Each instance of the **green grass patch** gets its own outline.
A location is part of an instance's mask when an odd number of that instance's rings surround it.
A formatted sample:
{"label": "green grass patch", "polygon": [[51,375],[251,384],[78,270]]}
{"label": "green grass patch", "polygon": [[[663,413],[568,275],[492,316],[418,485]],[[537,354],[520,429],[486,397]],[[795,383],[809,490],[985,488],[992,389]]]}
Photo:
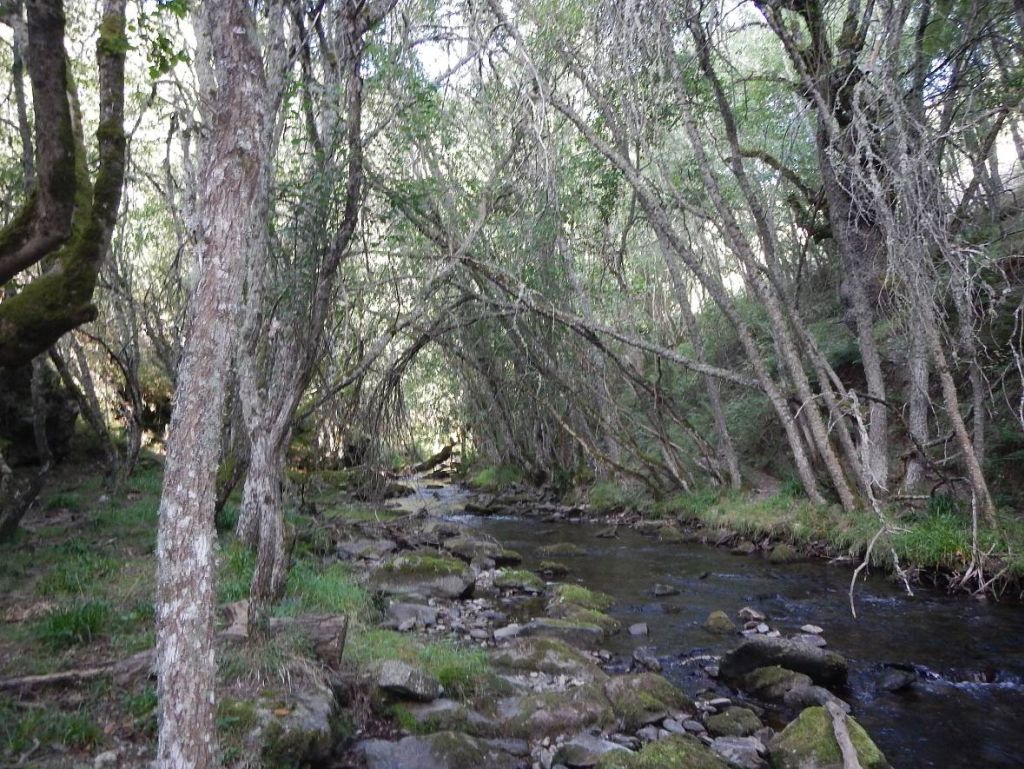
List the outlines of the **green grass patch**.
{"label": "green grass patch", "polygon": [[108,577],[116,572],[119,566],[116,560],[104,554],[76,548],[77,552],[54,563],[50,571],[43,575],[38,584],[38,592],[44,596],[52,596],[64,594],[83,594],[99,590],[98,581]]}
{"label": "green grass patch", "polygon": [[588,609],[604,611],[610,608],[614,603],[613,597],[605,593],[591,590],[581,585],[567,584],[559,584],[554,591],[554,602],[564,604],[573,604]]}
{"label": "green grass patch", "polygon": [[45,509],[49,511],[55,510],[66,509],[72,511],[80,511],[84,509],[85,503],[81,494],[74,491],[61,491],[54,494],[48,498],[45,504]]}
{"label": "green grass patch", "polygon": [[255,566],[255,554],[247,547],[237,541],[231,541],[222,548],[218,562],[217,590],[219,603],[229,603],[248,598],[253,573]]}
{"label": "green grass patch", "polygon": [[305,559],[297,562],[289,572],[284,600],[276,609],[278,616],[288,616],[306,613],[325,613],[361,616],[370,604],[369,594],[355,581],[347,564],[334,563],[324,567]]}
{"label": "green grass patch", "polygon": [[34,633],[36,640],[55,651],[65,650],[76,646],[89,644],[101,635],[108,627],[112,614],[111,606],[108,602],[91,600],[59,608],[36,623]]}
{"label": "green grass patch", "polygon": [[0,755],[15,758],[27,752],[35,746],[57,744],[73,750],[88,750],[102,743],[104,733],[84,709],[68,712],[50,707],[40,707],[34,703],[30,705],[19,702],[7,695],[0,695]]}
{"label": "green grass patch", "polygon": [[521,469],[511,465],[486,466],[470,475],[467,480],[469,486],[483,491],[494,492],[500,491],[516,484],[525,482],[525,475]]}

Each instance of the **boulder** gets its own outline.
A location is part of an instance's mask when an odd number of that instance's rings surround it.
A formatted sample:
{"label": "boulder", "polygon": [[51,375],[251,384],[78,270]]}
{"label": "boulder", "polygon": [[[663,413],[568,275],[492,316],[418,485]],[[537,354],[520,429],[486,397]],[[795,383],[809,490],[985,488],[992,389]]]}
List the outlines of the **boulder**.
{"label": "boulder", "polygon": [[494,576],[494,586],[504,590],[537,594],[543,593],[545,589],[544,582],[530,571],[503,569]]}
{"label": "boulder", "polygon": [[438,699],[431,702],[397,704],[393,706],[396,718],[401,725],[416,733],[426,733],[451,730],[460,731],[465,729],[470,718],[470,713],[464,705],[451,699]]}
{"label": "boulder", "polygon": [[[772,769],[843,769],[844,764],[841,751],[835,736],[832,719],[824,707],[812,707],[806,709],[768,744]],[[860,764],[865,769],[889,769],[889,765],[884,756],[861,726],[853,718],[847,717],[846,724],[852,744],[856,750]]]}
{"label": "boulder", "polygon": [[774,547],[769,555],[769,562],[777,564],[789,563],[799,559],[800,555],[794,547],[786,543],[779,543]]}
{"label": "boulder", "polygon": [[607,635],[604,629],[596,624],[568,619],[540,617],[533,620],[523,626],[521,634],[525,636],[531,636],[561,640],[576,646],[589,647],[596,647]]}
{"label": "boulder", "polygon": [[585,733],[581,733],[580,735],[561,745],[555,753],[553,759],[553,764],[562,765],[571,769],[588,769],[595,766],[603,755],[612,751],[620,751],[629,752],[626,748],[603,738]]}
{"label": "boulder", "polygon": [[463,560],[469,562],[485,559],[493,560],[498,566],[514,566],[522,561],[521,555],[514,551],[506,549],[498,543],[491,540],[476,538],[465,535],[461,535],[447,539],[443,543],[443,548]]}
{"label": "boulder", "polygon": [[724,712],[708,716],[706,720],[706,726],[712,735],[718,737],[746,737],[752,735],[764,726],[753,710],[741,707],[730,707]]}
{"label": "boulder", "polygon": [[740,646],[723,657],[720,664],[720,677],[728,683],[739,683],[744,676],[760,667],[777,666],[808,675],[814,682],[824,686],[841,686],[846,682],[848,671],[847,661],[838,654],[780,637],[773,638],[758,636],[744,641]]}
{"label": "boulder", "polygon": [[[333,721],[336,711],[336,703],[333,693],[327,688],[302,689],[268,699],[260,699],[261,704],[257,711],[258,725],[249,738],[261,747],[262,763],[267,766],[308,764],[315,765],[328,760],[335,746],[335,734]],[[239,702],[240,707],[247,707],[249,703]]]}
{"label": "boulder", "polygon": [[768,763],[764,757],[767,753],[765,746],[756,737],[748,736],[723,736],[715,739],[710,746],[711,750],[726,760],[733,767],[740,769],[767,769]]}
{"label": "boulder", "polygon": [[356,745],[356,753],[361,756],[367,769],[475,769],[480,766],[492,769],[516,769],[520,759],[508,751],[502,741],[480,740],[458,732],[447,731],[424,736],[410,736],[395,742],[383,740],[366,740]]}
{"label": "boulder", "polygon": [[397,546],[395,542],[387,539],[373,539],[362,538],[339,542],[337,546],[338,556],[344,559],[379,559],[394,551]]}
{"label": "boulder", "polygon": [[546,736],[551,737],[562,734],[575,733],[594,727],[602,729],[612,725],[615,715],[600,686],[589,683],[571,689],[542,692],[499,700],[497,707],[498,730],[505,735],[527,738],[533,740]]}
{"label": "boulder", "polygon": [[551,605],[570,604],[597,611],[607,611],[614,603],[614,598],[606,593],[591,590],[581,585],[571,584],[561,584],[555,587],[551,601]]}
{"label": "boulder", "polygon": [[371,589],[416,600],[426,600],[430,598],[459,598],[471,595],[476,578],[468,565],[455,558],[418,554],[408,554],[391,558],[372,574],[368,582]]}
{"label": "boulder", "polygon": [[428,605],[411,603],[393,603],[387,609],[388,618],[385,625],[401,628],[411,624],[413,626],[428,627],[436,624],[438,613],[437,609]]}
{"label": "boulder", "polygon": [[662,676],[652,673],[641,673],[611,677],[604,685],[604,692],[624,730],[633,731],[643,726],[663,719],[668,716],[669,712],[688,709],[690,704],[683,693]]}
{"label": "boulder", "polygon": [[565,675],[587,681],[604,681],[608,676],[589,657],[563,641],[553,638],[534,637],[517,639],[504,648],[497,649],[491,653],[490,660],[495,667],[516,672],[536,671],[554,675]]}
{"label": "boulder", "polygon": [[603,755],[596,765],[597,769],[728,769],[728,765],[698,740],[690,737],[671,735],[660,740],[647,744],[639,752],[610,752]]}
{"label": "boulder", "polygon": [[743,676],[737,684],[741,689],[760,699],[773,702],[782,702],[786,694],[793,689],[810,687],[813,683],[809,676],[786,669],[777,665],[758,668]]}
{"label": "boulder", "polygon": [[422,670],[399,660],[387,660],[381,664],[377,678],[377,684],[380,689],[399,698],[428,702],[436,699],[440,696],[441,688],[437,680]]}
{"label": "boulder", "polygon": [[729,635],[737,632],[737,627],[724,611],[717,610],[712,612],[704,622],[703,627],[709,632],[722,635]]}

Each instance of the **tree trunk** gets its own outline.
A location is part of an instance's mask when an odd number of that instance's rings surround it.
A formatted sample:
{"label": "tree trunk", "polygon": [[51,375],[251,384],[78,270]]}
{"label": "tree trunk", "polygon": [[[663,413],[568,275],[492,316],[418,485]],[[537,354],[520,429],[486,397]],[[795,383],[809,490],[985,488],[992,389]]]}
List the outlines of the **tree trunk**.
{"label": "tree trunk", "polygon": [[927,341],[919,322],[913,322],[909,331],[910,339],[907,364],[909,374],[906,397],[909,406],[908,419],[909,434],[914,444],[907,466],[903,484],[904,490],[909,493],[917,492],[924,478],[925,458],[922,453],[928,443],[929,374]]}
{"label": "tree trunk", "polygon": [[216,474],[227,372],[236,342],[245,252],[262,222],[255,221],[251,201],[262,185],[261,171],[266,153],[262,91],[264,78],[251,10],[244,0],[201,4],[196,20],[198,34],[209,47],[216,83],[204,83],[202,108],[208,117],[211,130],[199,181],[199,277],[191,305],[191,322],[179,369],[176,399],[167,446],[157,545],[157,649],[159,742],[156,769],[212,769],[218,765],[215,728],[214,591],[215,555],[214,511]]}

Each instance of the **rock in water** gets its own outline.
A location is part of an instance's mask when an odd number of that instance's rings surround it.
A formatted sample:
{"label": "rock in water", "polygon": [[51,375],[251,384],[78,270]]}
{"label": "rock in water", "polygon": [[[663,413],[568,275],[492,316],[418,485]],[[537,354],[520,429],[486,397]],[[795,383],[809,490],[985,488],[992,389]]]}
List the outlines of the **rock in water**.
{"label": "rock in water", "polygon": [[430,675],[406,663],[396,660],[388,660],[381,665],[377,681],[379,688],[398,697],[425,702],[433,701],[440,696],[441,690],[440,684]]}
{"label": "rock in water", "polygon": [[679,595],[680,591],[679,589],[669,585],[659,584],[655,584],[652,592],[655,597],[663,597]]}
{"label": "rock in water", "polygon": [[737,629],[736,625],[732,621],[724,611],[718,610],[712,612],[704,622],[703,627],[707,630],[712,633],[723,635],[727,635],[735,633]]}
{"label": "rock in water", "polygon": [[740,646],[723,657],[720,664],[720,676],[724,681],[739,683],[743,676],[761,667],[778,666],[810,676],[814,682],[824,686],[841,686],[846,682],[848,671],[847,661],[838,654],[784,638],[754,637],[743,642]]}
{"label": "rock in water", "polygon": [[785,543],[780,543],[774,547],[769,556],[769,562],[777,564],[789,563],[799,559],[799,554],[794,547]]}
{"label": "rock in water", "polygon": [[[771,740],[769,747],[773,769],[844,769],[842,755],[834,733],[832,719],[823,707],[812,707],[805,710],[781,732]],[[861,726],[852,718],[846,717],[846,724],[852,744],[856,750],[860,764],[865,769],[889,769],[889,765],[884,756]]]}
{"label": "rock in water", "polygon": [[647,636],[649,633],[649,629],[647,623],[643,622],[632,624],[628,629],[631,636]]}
{"label": "rock in water", "polygon": [[638,667],[654,672],[661,672],[662,666],[654,652],[653,648],[648,646],[643,646],[635,649],[632,654],[632,658]]}

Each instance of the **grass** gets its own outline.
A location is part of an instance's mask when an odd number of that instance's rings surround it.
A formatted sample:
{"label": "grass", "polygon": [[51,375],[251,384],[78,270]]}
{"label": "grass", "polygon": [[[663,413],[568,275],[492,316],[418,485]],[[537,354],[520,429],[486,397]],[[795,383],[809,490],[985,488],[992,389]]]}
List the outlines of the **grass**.
{"label": "grass", "polygon": [[480,649],[463,647],[450,642],[420,643],[408,635],[378,628],[356,627],[350,637],[345,652],[346,658],[358,667],[365,669],[385,660],[401,660],[421,667],[440,682],[448,694],[461,699],[468,699],[486,692],[494,685],[493,677],[486,654]]}
{"label": "grass", "polygon": [[362,616],[370,605],[370,595],[356,583],[347,564],[335,563],[322,567],[308,559],[298,561],[289,572],[284,599],[275,611],[280,616],[288,616],[306,613],[326,613]]}
{"label": "grass", "polygon": [[35,640],[54,651],[61,651],[80,645],[86,645],[98,638],[108,626],[112,613],[111,605],[104,601],[91,600],[59,608],[42,619],[35,626]]}
{"label": "grass", "polygon": [[104,735],[102,730],[84,708],[68,712],[54,707],[41,707],[34,703],[21,703],[5,695],[0,695],[0,755],[15,758],[26,754],[42,745],[56,743],[74,750],[88,750],[102,743]]}
{"label": "grass", "polygon": [[512,465],[498,465],[485,467],[475,472],[467,478],[467,484],[472,487],[486,492],[497,492],[524,481],[525,476],[522,470]]}
{"label": "grass", "polygon": [[69,557],[54,564],[52,570],[42,576],[37,585],[38,594],[45,596],[54,596],[62,594],[84,594],[98,591],[98,582],[116,572],[119,566],[118,562],[111,556],[89,550],[79,542],[75,541],[68,546]]}

